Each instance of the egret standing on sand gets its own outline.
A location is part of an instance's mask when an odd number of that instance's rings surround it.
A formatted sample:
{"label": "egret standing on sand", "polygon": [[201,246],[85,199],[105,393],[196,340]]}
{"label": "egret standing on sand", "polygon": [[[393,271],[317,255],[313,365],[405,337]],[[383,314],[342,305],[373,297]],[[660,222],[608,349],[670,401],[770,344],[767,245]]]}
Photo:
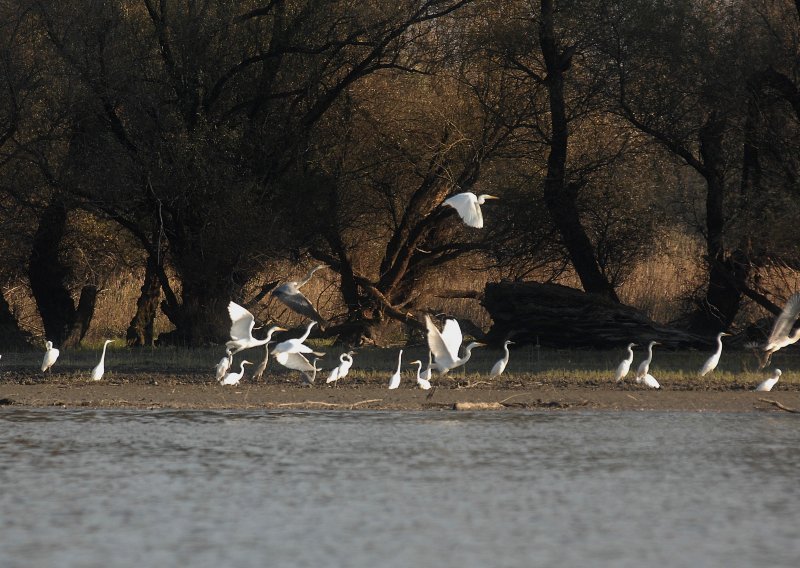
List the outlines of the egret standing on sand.
{"label": "egret standing on sand", "polygon": [[643,384],[648,387],[656,389],[660,389],[660,385],[658,382],[651,374],[647,373],[642,377],[637,377],[636,381],[638,385],[639,384]]}
{"label": "egret standing on sand", "polygon": [[472,348],[484,346],[486,344],[479,342],[472,342],[466,346],[464,357],[460,358],[458,354],[463,338],[458,322],[454,319],[447,319],[441,332],[436,327],[429,316],[425,314],[425,320],[427,331],[427,340],[429,348],[433,355],[434,361],[432,368],[438,371],[442,374],[446,374],[450,370],[464,364],[470,359]]}
{"label": "egret standing on sand", "polygon": [[106,340],[103,348],[101,358],[98,364],[93,369],[91,373],[91,379],[95,381],[101,380],[104,374],[104,361],[106,353],[106,349],[109,344],[114,342],[114,340]]}
{"label": "egret standing on sand", "polygon": [[775,369],[772,377],[766,380],[761,383],[756,387],[755,391],[765,392],[769,392],[774,386],[778,381],[782,373],[781,369]]}
{"label": "egret standing on sand", "polygon": [[638,345],[634,343],[629,343],[627,349],[628,353],[628,357],[621,362],[620,363],[617,368],[615,378],[615,382],[619,382],[626,377],[629,372],[634,356],[633,350],[632,348]]}
{"label": "egret standing on sand", "polygon": [[237,385],[244,376],[244,365],[249,364],[253,364],[248,361],[243,360],[240,365],[240,373],[231,372],[227,373],[224,377],[220,382],[223,385]]}
{"label": "egret standing on sand", "polygon": [[401,349],[398,356],[398,366],[396,372],[392,375],[388,389],[393,390],[399,387],[401,379],[401,370],[402,358],[403,350]]}
{"label": "egret standing on sand", "polygon": [[221,359],[218,363],[215,368],[215,378],[218,382],[224,377],[232,365],[233,357],[231,350],[228,348],[226,351],[226,356]]}
{"label": "egret standing on sand", "polygon": [[50,341],[46,341],[46,351],[44,355],[41,367],[41,371],[45,372],[51,368],[56,361],[60,353],[58,349],[53,348],[53,343]]}
{"label": "egret standing on sand", "polygon": [[705,362],[700,371],[700,377],[704,376],[715,369],[719,362],[721,356],[722,350],[722,337],[731,335],[724,332],[719,332],[716,339],[718,346],[716,352],[710,356],[708,360]]}
{"label": "egret standing on sand", "polygon": [[417,360],[410,363],[412,365],[417,363],[418,367],[416,377],[416,382],[419,387],[424,390],[429,390],[431,387],[430,381],[421,375],[422,365],[422,360]]}
{"label": "egret standing on sand", "polygon": [[308,299],[300,292],[300,288],[308,282],[316,271],[326,267],[326,265],[318,265],[309,271],[306,276],[302,281],[290,281],[278,286],[271,294],[278,299],[291,309],[297,313],[315,321],[322,326],[326,325],[326,321],[317,311]]}
{"label": "egret standing on sand", "polygon": [[256,380],[260,380],[264,373],[268,364],[270,351],[268,342],[265,346],[265,351],[264,356],[262,360],[259,364],[254,370],[253,378]]}
{"label": "egret standing on sand", "polygon": [[653,354],[653,345],[660,345],[660,343],[656,341],[651,341],[648,345],[648,356],[645,360],[641,362],[636,373],[637,383],[641,381],[649,372],[649,367],[652,360]]}
{"label": "egret standing on sand", "polygon": [[506,340],[503,347],[505,352],[504,357],[497,361],[493,366],[490,372],[490,379],[497,377],[503,373],[508,363],[510,356],[508,345],[515,343],[512,341]]}
{"label": "egret standing on sand", "polygon": [[348,374],[349,370],[353,363],[351,352],[340,354],[340,364],[332,370],[327,379],[325,384],[329,384],[337,381],[343,378]]}
{"label": "egret standing on sand", "polygon": [[273,334],[277,331],[286,331],[286,329],[279,326],[274,326],[269,329],[267,333],[267,337],[263,339],[256,339],[252,336],[252,332],[255,322],[254,316],[245,308],[231,301],[228,306],[228,311],[232,322],[230,332],[231,340],[226,343],[226,348],[232,350],[232,355],[249,348],[255,347],[269,343]]}
{"label": "egret standing on sand", "polygon": [[475,228],[483,228],[483,218],[480,206],[484,204],[486,200],[499,198],[494,196],[485,194],[478,196],[471,192],[463,192],[455,195],[445,200],[443,204],[454,208],[464,223],[469,226]]}
{"label": "egret standing on sand", "polygon": [[764,368],[770,361],[772,354],[782,348],[795,343],[800,339],[800,327],[791,333],[793,327],[800,313],[800,293],[796,293],[791,296],[787,302],[783,310],[774,323],[773,328],[766,344],[763,349],[765,354],[759,368]]}

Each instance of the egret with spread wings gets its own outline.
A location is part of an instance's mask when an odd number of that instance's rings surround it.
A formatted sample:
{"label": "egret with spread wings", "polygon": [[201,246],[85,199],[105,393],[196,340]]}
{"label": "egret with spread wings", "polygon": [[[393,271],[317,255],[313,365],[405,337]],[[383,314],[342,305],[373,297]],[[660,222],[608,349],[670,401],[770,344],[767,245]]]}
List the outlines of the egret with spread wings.
{"label": "egret with spread wings", "polygon": [[486,200],[499,198],[494,196],[485,194],[478,196],[471,192],[463,192],[455,195],[445,200],[443,204],[454,208],[464,223],[468,226],[475,228],[483,228],[483,216],[480,206],[484,204]]}
{"label": "egret with spread wings", "polygon": [[226,348],[235,354],[245,349],[264,345],[270,342],[273,334],[278,331],[286,331],[286,329],[279,326],[274,326],[269,329],[267,333],[267,337],[263,339],[255,339],[252,334],[255,322],[253,314],[243,307],[235,302],[231,301],[228,306],[228,311],[232,322],[230,332],[231,340],[226,343]]}
{"label": "egret with spread wings", "polygon": [[772,354],[784,347],[796,343],[800,338],[800,327],[796,329],[792,334],[792,329],[800,314],[800,293],[796,293],[791,296],[787,302],[783,310],[774,323],[773,328],[766,344],[763,348],[765,354],[763,359],[759,368],[764,368],[770,361]]}
{"label": "egret with spread wings", "polygon": [[316,271],[327,267],[324,265],[318,265],[309,271],[305,278],[301,281],[290,281],[278,286],[271,294],[278,299],[291,309],[297,313],[315,321],[322,326],[326,325],[326,321],[318,312],[307,298],[300,292],[300,288],[308,282]]}
{"label": "egret with spread wings", "polygon": [[433,355],[434,362],[431,368],[445,374],[452,369],[465,364],[470,359],[473,348],[486,345],[480,342],[472,342],[466,346],[464,357],[458,356],[463,337],[459,324],[455,319],[447,319],[441,332],[440,332],[427,314],[425,320],[427,331],[427,339],[429,348]]}

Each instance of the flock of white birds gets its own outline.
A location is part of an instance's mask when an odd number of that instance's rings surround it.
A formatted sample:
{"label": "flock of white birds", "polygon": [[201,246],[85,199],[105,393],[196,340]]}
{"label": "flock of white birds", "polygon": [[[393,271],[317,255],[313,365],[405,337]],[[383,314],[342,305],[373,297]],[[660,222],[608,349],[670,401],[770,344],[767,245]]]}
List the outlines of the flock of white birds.
{"label": "flock of white birds", "polygon": [[[227,307],[231,321],[230,340],[226,344],[226,353],[215,367],[215,378],[221,385],[238,385],[245,375],[245,366],[254,364],[244,359],[239,363],[238,372],[232,369],[234,355],[244,350],[264,346],[264,356],[254,370],[253,377],[259,380],[265,371],[271,355],[277,363],[289,369],[299,371],[305,385],[314,384],[318,372],[317,361],[324,355],[305,344],[314,326],[326,324],[325,320],[300,290],[324,264],[311,269],[303,280],[286,282],[273,290],[272,295],[296,312],[312,320],[301,336],[277,342],[272,341],[273,334],[287,329],[279,326],[271,326],[263,339],[254,339],[255,319],[252,313],[232,300]],[[441,331],[426,314],[425,321],[429,354],[427,368],[421,360],[412,361],[409,365],[417,365],[415,385],[422,389],[431,389],[432,371],[442,375],[469,362],[473,348],[484,347],[484,343],[474,341],[466,345],[460,356],[464,336],[456,319],[446,319]],[[793,329],[800,313],[800,293],[791,296],[775,322],[768,340],[762,349],[763,357],[761,368],[767,365],[775,352],[800,340],[800,327]],[[480,206],[486,201],[497,197],[464,192],[446,199],[443,204],[454,208],[465,224],[474,228],[483,228],[483,218]],[[647,347],[647,357],[640,363],[634,376],[636,383],[654,389],[660,389],[660,384],[650,372],[654,346],[660,344],[656,341],[650,341]],[[339,364],[330,371],[325,384],[336,384],[347,376],[353,364],[353,351],[339,355]],[[718,366],[722,352],[722,338],[730,334],[721,332],[716,337],[717,348],[700,369],[699,376],[705,376]],[[627,377],[633,363],[635,342],[627,346],[627,357],[620,362],[616,370],[615,381],[620,383]],[[506,339],[503,346],[504,354],[493,366],[489,374],[490,379],[502,375],[509,361],[510,355],[508,346],[514,342]],[[45,372],[52,368],[60,354],[48,340],[40,371]],[[91,379],[97,381],[102,379],[105,369],[106,347],[115,340],[105,340],[99,363],[92,370]],[[398,353],[397,369],[390,378],[388,389],[396,389],[400,386],[403,350]],[[774,369],[772,376],[758,385],[755,391],[770,391],[779,380],[781,369]]]}

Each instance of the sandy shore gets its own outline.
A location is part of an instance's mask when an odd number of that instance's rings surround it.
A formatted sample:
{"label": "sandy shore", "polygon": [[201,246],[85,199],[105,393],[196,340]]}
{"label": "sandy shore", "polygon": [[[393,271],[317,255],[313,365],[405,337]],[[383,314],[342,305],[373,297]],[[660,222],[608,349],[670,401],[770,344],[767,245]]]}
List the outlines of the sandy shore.
{"label": "sandy shore", "polygon": [[321,384],[306,388],[290,382],[246,383],[234,387],[221,385],[193,376],[169,375],[115,375],[112,379],[95,382],[67,377],[34,380],[20,376],[5,376],[0,384],[0,405],[20,407],[121,408],[157,409],[305,409],[474,410],[535,409],[567,410],[594,409],[616,411],[688,411],[743,412],[765,411],[784,412],[778,405],[791,409],[800,409],[800,392],[795,385],[787,385],[768,393],[753,392],[742,385],[713,383],[664,385],[663,391],[646,390],[631,384],[591,383],[572,384],[568,379],[528,382],[520,379],[501,385],[471,385],[453,382],[425,391],[407,385],[393,391],[367,380],[334,388]]}

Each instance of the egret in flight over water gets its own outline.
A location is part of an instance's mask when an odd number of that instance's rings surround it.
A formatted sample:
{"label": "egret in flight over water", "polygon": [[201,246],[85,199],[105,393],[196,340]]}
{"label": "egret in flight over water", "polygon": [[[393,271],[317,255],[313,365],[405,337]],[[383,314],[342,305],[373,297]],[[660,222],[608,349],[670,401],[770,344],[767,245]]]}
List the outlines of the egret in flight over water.
{"label": "egret in flight over water", "polygon": [[105,367],[104,366],[104,362],[106,353],[106,349],[109,344],[114,342],[114,340],[105,340],[104,346],[102,352],[101,358],[99,362],[93,369],[91,373],[91,379],[95,381],[101,380],[104,374]]}
{"label": "egret in flight over water", "polygon": [[289,281],[277,287],[271,294],[297,313],[315,321],[322,326],[326,325],[326,321],[317,311],[308,299],[300,292],[300,288],[308,282],[316,271],[326,267],[326,265],[318,265],[309,271],[304,279],[300,281]]}
{"label": "egret in flight over water", "polygon": [[619,382],[625,378],[629,372],[632,363],[634,358],[633,347],[638,345],[634,343],[629,343],[627,347],[628,354],[627,358],[622,360],[618,366],[616,372],[615,378],[615,382]]}
{"label": "egret in flight over water", "polygon": [[723,332],[719,332],[716,339],[717,345],[717,349],[714,354],[711,355],[701,368],[700,373],[700,377],[704,376],[715,369],[719,363],[722,351],[722,336],[729,336],[730,334]]}
{"label": "egret in flight over water", "polygon": [[41,367],[41,371],[45,372],[51,368],[55,363],[61,351],[53,347],[53,343],[50,341],[46,341],[46,351],[44,355]]}
{"label": "egret in flight over water", "polygon": [[252,331],[256,320],[250,311],[235,302],[231,301],[228,306],[229,315],[232,322],[230,332],[231,340],[226,343],[226,347],[234,354],[246,349],[263,345],[269,343],[273,334],[278,331],[286,331],[286,329],[279,326],[274,326],[269,329],[267,333],[267,337],[263,339],[255,339],[252,335]]}
{"label": "egret in flight over water", "polygon": [[238,373],[232,372],[227,373],[224,377],[220,382],[223,385],[237,385],[244,376],[244,366],[247,364],[251,364],[249,361],[243,360],[240,365],[240,370]]}
{"label": "egret in flight over water", "polygon": [[493,366],[490,372],[490,379],[497,377],[503,373],[508,363],[510,356],[508,345],[515,343],[512,341],[506,340],[503,347],[504,349],[504,357],[498,360]]}
{"label": "egret in flight over water", "polygon": [[795,293],[788,300],[782,312],[775,321],[771,333],[763,350],[765,354],[759,368],[764,368],[770,361],[772,354],[782,348],[795,343],[800,339],[800,326],[791,333],[800,312],[800,293]]}
{"label": "egret in flight over water", "polygon": [[769,392],[774,386],[778,381],[782,373],[781,369],[775,369],[772,377],[766,380],[761,383],[756,387],[755,391],[765,392]]}
{"label": "egret in flight over water", "polygon": [[434,361],[432,368],[445,375],[449,370],[465,364],[470,359],[473,348],[486,345],[480,342],[472,342],[466,346],[464,356],[460,358],[458,354],[463,338],[459,323],[454,319],[447,319],[441,332],[436,327],[429,316],[425,314],[425,320],[427,331],[427,340],[429,348],[433,355]]}
{"label": "egret in flight over water", "polygon": [[398,356],[398,366],[396,371],[390,379],[390,383],[388,388],[391,390],[397,389],[399,387],[401,379],[401,372],[402,358],[403,350],[401,349]]}
{"label": "egret in flight over water", "polygon": [[469,226],[475,228],[483,228],[483,218],[480,206],[484,204],[486,200],[495,199],[500,199],[494,196],[485,194],[478,196],[471,192],[463,192],[455,195],[445,200],[443,204],[454,208],[464,223]]}
{"label": "egret in flight over water", "polygon": [[637,383],[640,383],[642,379],[644,379],[649,372],[649,367],[652,360],[653,354],[653,345],[660,345],[660,343],[656,341],[651,341],[648,345],[648,356],[645,360],[641,362],[638,368],[636,375]]}

